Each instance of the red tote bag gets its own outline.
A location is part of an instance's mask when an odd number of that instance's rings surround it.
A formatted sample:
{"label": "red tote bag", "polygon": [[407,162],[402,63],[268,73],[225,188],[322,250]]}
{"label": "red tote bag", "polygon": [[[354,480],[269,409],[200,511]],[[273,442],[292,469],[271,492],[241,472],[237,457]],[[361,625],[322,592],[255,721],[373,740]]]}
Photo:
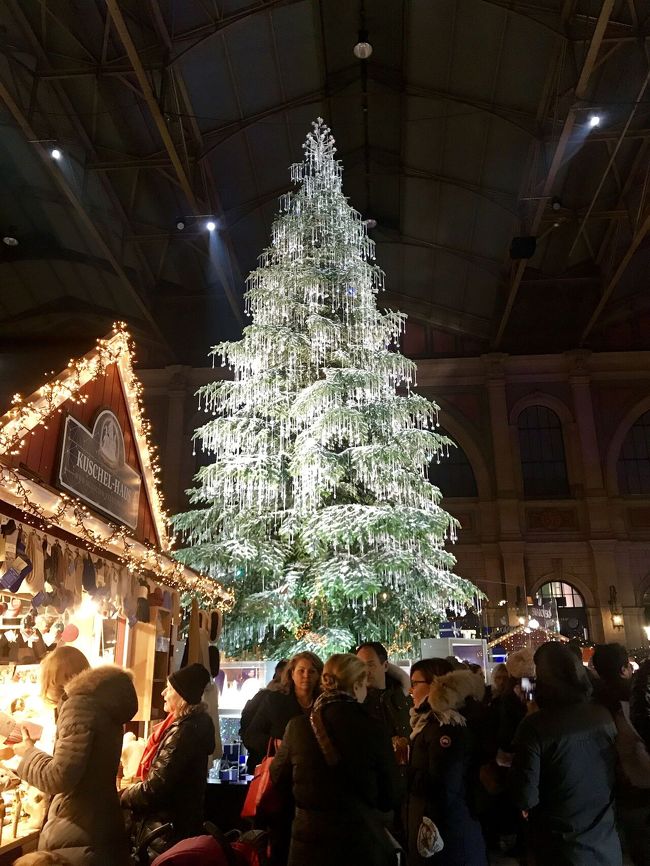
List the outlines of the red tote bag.
{"label": "red tote bag", "polygon": [[276,741],[272,738],[268,742],[267,752],[261,763],[257,765],[244,802],[241,813],[241,818],[254,818],[274,815],[281,810],[281,799],[271,780],[270,769],[276,750]]}

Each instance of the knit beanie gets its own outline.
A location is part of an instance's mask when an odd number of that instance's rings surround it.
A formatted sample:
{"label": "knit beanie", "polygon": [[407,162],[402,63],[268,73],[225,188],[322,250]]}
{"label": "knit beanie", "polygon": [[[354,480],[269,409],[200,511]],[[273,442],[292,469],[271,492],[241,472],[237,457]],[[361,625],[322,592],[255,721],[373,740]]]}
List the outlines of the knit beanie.
{"label": "knit beanie", "polygon": [[194,663],[183,668],[169,675],[168,680],[171,685],[174,689],[188,704],[192,705],[200,703],[205,688],[210,680],[210,675],[204,666],[199,663]]}

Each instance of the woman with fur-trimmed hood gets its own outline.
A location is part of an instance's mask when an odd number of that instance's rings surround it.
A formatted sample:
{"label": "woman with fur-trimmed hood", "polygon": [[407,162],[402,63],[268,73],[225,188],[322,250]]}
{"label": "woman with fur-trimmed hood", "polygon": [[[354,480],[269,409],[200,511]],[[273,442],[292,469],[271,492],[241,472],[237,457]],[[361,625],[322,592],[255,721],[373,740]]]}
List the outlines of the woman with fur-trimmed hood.
{"label": "woman with fur-trimmed hood", "polygon": [[[428,670],[426,663],[445,660],[424,660],[415,664],[411,671],[412,692],[415,706],[412,712],[411,750],[408,771],[408,791],[406,815],[410,866],[432,862],[422,849],[422,833],[423,819],[428,819],[436,826],[444,846],[434,857],[436,866],[487,866],[486,848],[480,824],[472,812],[469,800],[473,776],[478,773],[478,745],[472,726],[468,721],[484,696],[485,686],[482,675],[464,670],[437,675],[435,669]],[[425,683],[431,683],[427,692]]]}
{"label": "woman with fur-trimmed hood", "polygon": [[116,787],[116,779],[122,748],[123,726],[136,714],[138,703],[131,676],[116,666],[105,666],[84,671],[66,683],[59,707],[53,757],[42,751],[27,737],[14,750],[23,758],[17,772],[27,782],[52,797],[46,821],[39,838],[39,850],[59,853],[72,866],[122,866],[129,862],[128,845]]}

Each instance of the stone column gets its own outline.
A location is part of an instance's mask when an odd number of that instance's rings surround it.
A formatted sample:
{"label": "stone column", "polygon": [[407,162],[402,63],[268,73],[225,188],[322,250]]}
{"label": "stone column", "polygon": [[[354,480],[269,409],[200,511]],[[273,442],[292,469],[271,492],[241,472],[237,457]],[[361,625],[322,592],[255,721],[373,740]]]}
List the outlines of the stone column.
{"label": "stone column", "polygon": [[500,525],[500,537],[508,539],[521,539],[518,503],[518,495],[516,489],[510,433],[503,364],[507,356],[495,354],[486,356],[488,367],[486,384],[488,392],[493,453],[496,481],[497,507]]}
{"label": "stone column", "polygon": [[611,612],[609,602],[610,586],[614,586],[617,591],[618,608],[623,612],[626,605],[625,599],[631,596],[631,588],[628,577],[619,573],[616,560],[616,550],[617,542],[613,540],[596,540],[592,539],[589,543],[592,551],[592,556],[597,588],[596,598],[601,614],[605,642],[619,642],[625,644],[627,640],[625,622],[623,629],[615,629],[612,624]]}
{"label": "stone column", "polygon": [[503,573],[507,594],[509,618],[510,625],[518,625],[518,614],[516,602],[517,596],[517,588],[520,589],[522,603],[525,607],[527,594],[524,554],[526,544],[522,541],[501,541],[499,546],[501,551],[503,566]]}
{"label": "stone column", "polygon": [[607,498],[604,487],[602,461],[598,443],[592,400],[590,379],[588,374],[587,363],[590,352],[578,352],[568,354],[575,364],[569,378],[573,398],[574,414],[576,419],[585,488],[584,493],[589,516],[591,536],[603,538],[613,537]]}

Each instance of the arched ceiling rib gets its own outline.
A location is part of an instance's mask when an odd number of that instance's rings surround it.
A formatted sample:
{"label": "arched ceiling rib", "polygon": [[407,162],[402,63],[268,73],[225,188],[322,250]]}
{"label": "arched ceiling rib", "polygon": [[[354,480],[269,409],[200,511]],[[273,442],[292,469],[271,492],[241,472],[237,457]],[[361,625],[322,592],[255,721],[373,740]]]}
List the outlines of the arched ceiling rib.
{"label": "arched ceiling rib", "polygon": [[[79,297],[80,319],[114,308],[149,333],[150,361],[200,363],[210,344],[241,332],[244,277],[267,242],[278,195],[288,187],[287,166],[298,158],[310,121],[321,114],[332,126],[344,165],[346,194],[363,215],[376,220],[377,259],[387,273],[388,301],[401,304],[419,326],[456,335],[457,351],[555,351],[579,345],[609,348],[608,323],[629,316],[641,341],[643,309],[650,309],[645,288],[649,201],[650,100],[647,95],[650,0],[557,0],[365,0],[366,21],[374,54],[364,66],[351,55],[361,19],[358,0],[184,0],[109,0],[102,4],[43,4],[37,0],[9,0],[0,9],[0,120],[10,132],[0,143],[0,227],[14,226],[22,241],[20,262],[0,255],[0,277],[31,259],[30,275],[41,274],[29,328],[52,328],[51,311]],[[508,258],[513,236],[535,234],[538,249],[531,261]],[[66,164],[52,164],[46,150],[53,139],[66,151]],[[202,229],[203,214],[215,215],[219,229],[210,242]],[[541,326],[548,309],[563,320],[562,329]],[[585,126],[590,108],[603,113],[600,129]],[[202,330],[195,341],[178,331],[199,322]],[[78,283],[72,296],[65,285],[74,269]],[[184,234],[174,228],[179,216],[188,223]],[[71,250],[69,265],[62,265],[61,250]],[[12,316],[24,314],[5,310],[7,330]]]}

